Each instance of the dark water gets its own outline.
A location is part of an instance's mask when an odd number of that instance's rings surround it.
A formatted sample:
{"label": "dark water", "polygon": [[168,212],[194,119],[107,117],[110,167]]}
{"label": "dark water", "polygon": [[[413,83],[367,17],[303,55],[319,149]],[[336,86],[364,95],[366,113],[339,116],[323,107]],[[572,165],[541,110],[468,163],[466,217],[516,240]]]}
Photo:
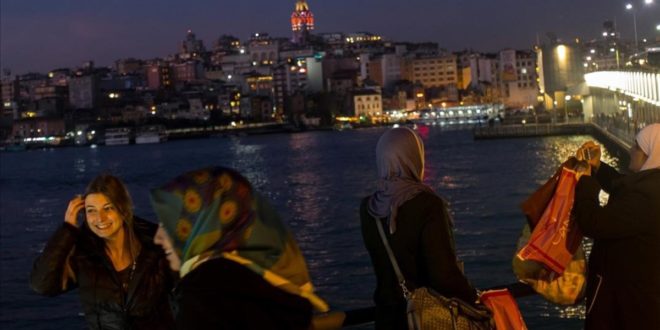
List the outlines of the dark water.
{"label": "dark water", "polygon": [[[154,220],[148,201],[148,190],[183,172],[210,165],[223,165],[236,168],[249,178],[258,189],[271,198],[295,234],[305,255],[317,290],[335,310],[370,306],[374,280],[369,260],[361,242],[358,211],[360,199],[373,191],[375,184],[375,146],[383,128],[336,132],[317,132],[168,142],[164,144],[90,148],[73,148],[0,154],[0,259],[0,329],[24,329],[85,328],[76,291],[54,298],[41,297],[31,292],[27,283],[32,261],[42,248],[48,237],[61,222],[68,200],[75,194],[81,193],[89,180],[101,171],[109,170],[126,180],[136,205],[136,214]],[[464,260],[467,275],[475,285],[482,288],[515,281],[510,263],[524,219],[517,205],[534,189],[551,175],[558,164],[590,137],[586,136],[480,141],[473,141],[469,131],[449,131],[422,127],[420,133],[426,142],[427,183],[450,200],[455,213],[457,246],[460,258]],[[536,297],[518,299],[529,329],[580,329],[583,323],[580,308],[563,308],[548,304]],[[605,160],[618,166],[618,159],[609,159],[605,149]]]}

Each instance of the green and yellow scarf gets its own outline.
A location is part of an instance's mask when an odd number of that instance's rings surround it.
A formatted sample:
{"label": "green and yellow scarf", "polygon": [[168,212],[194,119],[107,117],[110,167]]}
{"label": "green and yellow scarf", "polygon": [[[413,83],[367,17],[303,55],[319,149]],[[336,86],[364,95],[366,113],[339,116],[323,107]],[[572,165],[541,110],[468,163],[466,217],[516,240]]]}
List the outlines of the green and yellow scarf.
{"label": "green and yellow scarf", "polygon": [[234,170],[221,167],[212,167],[186,173],[177,177],[164,185],[151,191],[151,201],[157,217],[172,239],[176,252],[180,256],[183,263],[179,275],[184,276],[206,260],[221,257],[234,261],[245,266],[261,276],[271,284],[288,292],[299,295],[309,300],[316,310],[323,312],[328,310],[327,304],[314,293],[305,261],[292,235],[284,225],[275,210],[261,195],[254,191],[248,180]]}

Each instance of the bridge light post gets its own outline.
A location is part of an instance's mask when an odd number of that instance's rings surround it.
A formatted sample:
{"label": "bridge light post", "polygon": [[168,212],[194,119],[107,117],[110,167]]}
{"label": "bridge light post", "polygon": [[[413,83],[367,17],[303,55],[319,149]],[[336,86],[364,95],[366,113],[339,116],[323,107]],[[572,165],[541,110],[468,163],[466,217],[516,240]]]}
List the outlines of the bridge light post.
{"label": "bridge light post", "polygon": [[[637,32],[636,17],[636,13],[635,9],[631,3],[627,3],[625,7],[626,9],[627,10],[632,12],[633,18],[634,29],[635,45],[635,52],[639,51],[638,50],[638,37]],[[648,1],[647,4],[649,3]]]}
{"label": "bridge light post", "polygon": [[568,114],[568,104],[572,97],[570,95],[566,95],[565,98],[564,106],[565,114],[565,123],[568,123],[569,119]]}

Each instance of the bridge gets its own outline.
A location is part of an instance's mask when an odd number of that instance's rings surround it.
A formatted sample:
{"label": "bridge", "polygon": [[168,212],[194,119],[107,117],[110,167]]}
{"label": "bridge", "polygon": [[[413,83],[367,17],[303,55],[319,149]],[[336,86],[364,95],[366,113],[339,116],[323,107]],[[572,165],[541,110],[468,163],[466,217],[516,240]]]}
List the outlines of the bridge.
{"label": "bridge", "polygon": [[650,68],[646,69],[637,68],[629,70],[599,71],[584,74],[585,83],[589,88],[589,94],[584,98],[583,109],[585,116],[585,121],[589,121],[594,123],[608,134],[612,135],[628,145],[632,145],[636,134],[640,129],[649,124],[660,122],[660,70]]}

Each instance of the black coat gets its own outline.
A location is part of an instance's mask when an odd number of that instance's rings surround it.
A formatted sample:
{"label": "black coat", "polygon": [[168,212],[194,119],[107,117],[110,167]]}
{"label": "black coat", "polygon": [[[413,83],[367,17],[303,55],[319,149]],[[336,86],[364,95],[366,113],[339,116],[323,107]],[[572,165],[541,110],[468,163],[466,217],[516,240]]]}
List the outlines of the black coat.
{"label": "black coat", "polygon": [[[410,290],[419,287],[428,287],[447,297],[455,297],[472,304],[477,300],[476,291],[468,282],[457,262],[452,231],[443,201],[434,194],[423,192],[399,206],[397,217],[397,228],[394,234],[390,236],[385,219],[381,220],[391,247]],[[377,280],[374,298],[376,305],[376,329],[407,329],[406,304],[387,253],[380,237],[375,220],[368,212],[367,206],[369,198],[364,198],[361,204],[360,214],[363,239],[370,256]]]}
{"label": "black coat", "polygon": [[279,329],[284,330],[309,329],[312,315],[312,306],[308,300],[275,287],[251,270],[235,262],[222,258],[216,258],[203,263],[182,278],[175,291],[177,329],[203,330],[230,329]]}
{"label": "black coat", "polygon": [[[79,288],[79,293],[89,329],[171,329],[175,327],[169,302],[169,293],[173,286],[173,277],[162,249],[153,243],[153,237],[158,226],[136,218],[134,222],[134,230],[143,247],[136,261],[136,268],[128,288],[125,300],[120,282],[110,260],[106,255],[102,240],[97,237],[84,225],[80,229],[66,223],[59,227],[50,239],[39,257],[35,260],[30,279],[31,288],[38,293],[49,296],[55,296],[75,288]],[[76,281],[68,280],[63,287],[67,256],[73,252],[68,262],[76,277]]]}
{"label": "black coat", "polygon": [[[587,291],[587,317],[586,328],[591,329],[660,329],[660,169],[647,170],[625,176],[606,164],[602,164],[594,177],[583,176],[577,184],[573,213],[581,230],[585,235],[595,240],[589,260],[589,269]],[[598,201],[598,193],[601,188],[610,194],[607,205],[600,207]]]}

